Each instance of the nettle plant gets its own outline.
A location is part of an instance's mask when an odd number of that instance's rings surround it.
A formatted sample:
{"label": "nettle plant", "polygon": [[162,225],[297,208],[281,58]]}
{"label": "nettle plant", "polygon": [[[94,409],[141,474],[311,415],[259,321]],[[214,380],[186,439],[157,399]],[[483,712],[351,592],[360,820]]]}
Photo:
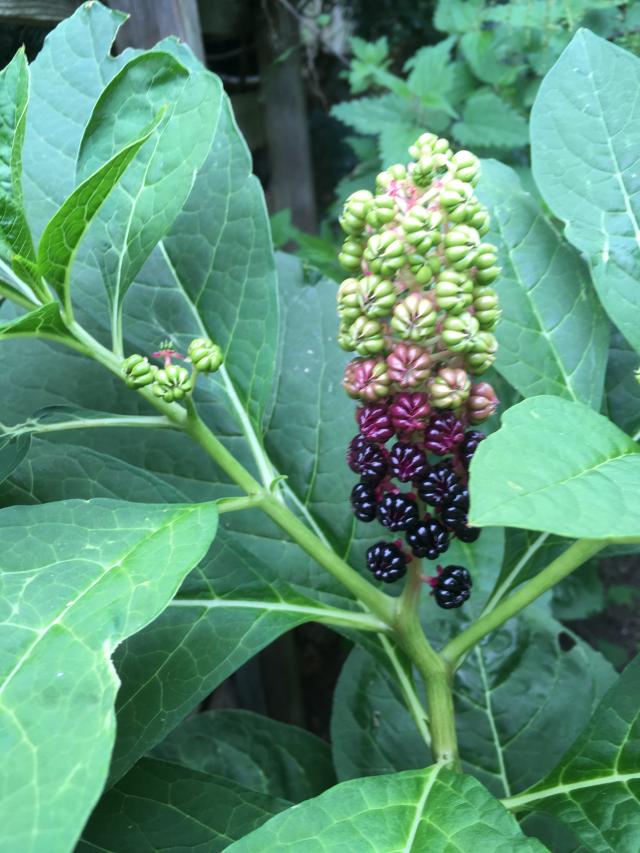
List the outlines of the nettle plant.
{"label": "nettle plant", "polygon": [[[3,371],[2,524],[2,849],[21,851],[411,850],[635,850],[640,827],[639,663],[633,662],[618,679],[608,662],[552,618],[547,591],[607,546],[635,548],[640,532],[635,488],[640,474],[638,393],[633,374],[640,344],[637,225],[638,60],[583,30],[544,81],[531,117],[534,174],[553,221],[507,167],[478,161],[428,133],[417,139],[409,166],[392,166],[379,177],[378,192],[349,199],[342,221],[349,237],[341,258],[351,273],[337,292],[342,329],[336,334],[335,287],[284,255],[274,260],[263,197],[219,82],[173,39],[146,53],[109,54],[122,14],[88,2],[52,33],[30,68],[21,51],[1,74],[0,171]],[[309,620],[332,627],[354,643],[335,690],[330,746],[306,731],[240,710],[189,714],[222,681],[278,636]],[[340,384],[346,359],[337,342],[357,353],[346,369],[345,389],[360,400],[358,422]],[[403,541],[370,530],[374,514]],[[496,403],[495,385],[502,399],[502,427],[489,417]],[[608,346],[612,321],[625,337]]]}

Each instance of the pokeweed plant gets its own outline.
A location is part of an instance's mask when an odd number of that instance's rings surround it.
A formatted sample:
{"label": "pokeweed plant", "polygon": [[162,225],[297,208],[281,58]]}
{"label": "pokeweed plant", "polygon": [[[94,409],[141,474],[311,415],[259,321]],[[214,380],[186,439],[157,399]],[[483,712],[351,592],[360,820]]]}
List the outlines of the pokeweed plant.
{"label": "pokeweed plant", "polygon": [[[283,255],[274,262],[263,197],[219,82],[176,40],[113,58],[109,49],[124,16],[93,1],[53,31],[30,68],[20,51],[0,78],[0,172],[3,372],[2,482],[2,848],[21,851],[286,850],[543,850],[632,850],[640,825],[639,663],[634,661],[617,680],[610,664],[552,618],[544,593],[612,542],[631,548],[640,540],[640,517],[633,497],[640,466],[637,405],[623,370],[638,347],[636,164],[637,105],[623,95],[640,83],[639,60],[581,30],[543,84],[532,119],[534,174],[551,212],[565,222],[568,241],[504,165],[479,161],[429,132],[414,142],[412,162],[381,173],[376,194],[361,193],[347,201],[342,221],[348,237],[340,258],[351,274],[337,292],[342,329],[335,331],[335,288]],[[309,733],[244,711],[189,714],[219,683],[280,634],[309,620],[331,626],[355,642],[335,691],[331,747]],[[498,403],[494,384],[504,399],[519,400],[485,440],[477,429]],[[345,370],[345,389],[359,400],[358,435],[339,380],[345,365],[338,343],[358,354]],[[378,542],[361,523],[375,516],[407,542]],[[603,398],[611,318],[629,343],[616,342],[607,397]],[[422,564],[447,550],[448,567],[433,573]]]}

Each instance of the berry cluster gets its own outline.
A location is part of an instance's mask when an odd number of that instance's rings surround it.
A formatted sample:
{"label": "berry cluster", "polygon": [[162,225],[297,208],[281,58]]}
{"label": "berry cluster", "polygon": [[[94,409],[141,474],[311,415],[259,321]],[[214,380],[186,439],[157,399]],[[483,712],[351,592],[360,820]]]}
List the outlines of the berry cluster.
{"label": "berry cluster", "polygon": [[[173,349],[170,342],[165,342],[159,351],[152,354],[152,357],[163,361],[163,368],[152,365],[147,357],[139,354],[133,354],[123,361],[121,368],[127,385],[134,389],[149,388],[154,395],[169,403],[181,401],[192,392],[198,373],[212,373],[219,369],[223,360],[222,351],[218,345],[205,338],[196,338],[189,344],[187,357]],[[182,366],[173,363],[174,358],[192,363],[192,372]]]}
{"label": "berry cluster", "polygon": [[[489,228],[488,213],[472,192],[479,175],[479,161],[468,151],[453,153],[447,141],[427,132],[408,151],[415,160],[407,166],[396,164],[377,176],[377,194],[359,190],[348,198],[340,222],[347,235],[339,259],[351,274],[338,289],[339,345],[358,354],[346,367],[343,385],[348,395],[361,402],[356,414],[360,431],[348,447],[348,464],[361,479],[350,494],[353,512],[361,522],[377,520],[391,531],[403,533],[413,556],[435,560],[446,551],[452,536],[473,543],[480,533],[467,525],[469,502],[467,475],[470,459],[484,435],[471,427],[493,415],[498,401],[492,386],[484,381],[473,381],[493,364],[497,347],[493,332],[500,316],[497,295],[491,284],[499,274],[495,247],[481,240]],[[380,542],[368,551],[368,566],[376,578],[389,583],[403,576],[409,559],[400,542]],[[444,607],[446,598],[435,591],[436,602]],[[412,484],[405,493],[397,484]]]}

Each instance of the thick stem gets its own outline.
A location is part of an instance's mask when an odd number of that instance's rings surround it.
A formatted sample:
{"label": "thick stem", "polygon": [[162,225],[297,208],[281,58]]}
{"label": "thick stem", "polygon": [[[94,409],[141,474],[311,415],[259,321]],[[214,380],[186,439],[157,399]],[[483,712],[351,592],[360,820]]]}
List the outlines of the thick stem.
{"label": "thick stem", "polygon": [[452,692],[452,682],[451,673],[441,656],[432,648],[425,635],[419,618],[418,603],[423,584],[420,575],[421,568],[419,560],[413,560],[410,566],[404,591],[398,602],[395,626],[400,646],[417,666],[424,681],[426,689],[432,752],[436,762],[458,767],[458,752]]}
{"label": "thick stem", "polygon": [[582,539],[573,543],[566,551],[517,591],[480,618],[446,645],[442,651],[442,656],[453,668],[467,651],[478,643],[488,634],[513,617],[598,552],[609,544],[606,540],[596,540]]}

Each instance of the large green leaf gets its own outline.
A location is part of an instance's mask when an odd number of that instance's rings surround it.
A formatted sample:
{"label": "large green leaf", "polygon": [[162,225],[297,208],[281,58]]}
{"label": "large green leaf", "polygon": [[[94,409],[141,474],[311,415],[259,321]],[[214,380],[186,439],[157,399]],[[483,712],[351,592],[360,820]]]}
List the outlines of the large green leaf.
{"label": "large green leaf", "polygon": [[162,116],[158,115],[137,138],[127,144],[79,185],[66,200],[47,225],[42,235],[38,250],[38,264],[40,272],[63,300],[68,300],[72,264],[81,241],[92,221],[115,188],[138,151],[151,135]]}
{"label": "large green leaf", "polygon": [[638,297],[638,279],[640,275],[640,212],[636,150],[640,116],[640,105],[634,97],[628,97],[640,87],[640,59],[585,30],[579,30],[542,83],[532,111],[532,152],[533,172],[541,193],[554,214],[564,221],[567,238],[587,257],[601,302],[612,319],[636,350],[640,350],[640,301]]}
{"label": "large green leaf", "polygon": [[332,107],[331,114],[340,121],[362,134],[369,135],[381,133],[390,124],[396,125],[402,122],[402,118],[407,118],[411,103],[406,99],[393,94],[386,94],[380,96],[355,99],[351,101],[337,104]]}
{"label": "large green leaf", "polygon": [[21,314],[9,322],[0,324],[0,340],[37,337],[57,341],[71,345],[77,344],[70,334],[61,316],[60,308],[57,302],[50,302],[25,314]]}
{"label": "large green leaf", "polygon": [[26,114],[29,97],[29,71],[23,47],[0,73],[0,256],[11,268],[15,254],[31,260],[35,260],[34,248],[24,212],[22,188],[22,151],[24,139]]}
{"label": "large green leaf", "polygon": [[496,367],[522,395],[553,394],[584,402],[597,409],[600,405],[606,365],[609,331],[609,324],[592,288],[587,271],[577,252],[563,241],[534,198],[524,191],[515,172],[496,161],[484,161],[479,196],[491,211],[491,231],[488,238],[497,245],[503,272],[496,284],[504,314],[496,332],[500,347]]}
{"label": "large green leaf", "polygon": [[543,396],[528,399],[504,413],[502,428],[481,443],[471,465],[471,523],[479,526],[500,525],[554,533],[566,537],[598,539],[640,537],[640,510],[634,496],[640,472],[640,447],[607,419],[581,404],[554,397]]}
{"label": "large green leaf", "polygon": [[18,436],[4,435],[0,434],[0,483],[5,480],[22,461],[28,452],[30,445],[30,436],[25,434]]}
{"label": "large green leaf", "polygon": [[637,848],[640,825],[640,659],[635,657],[603,699],[584,731],[550,774],[541,782],[522,794],[507,801],[512,809],[548,812],[560,819],[582,843],[583,849],[599,853],[633,853]]}
{"label": "large green leaf", "polygon": [[638,355],[624,339],[620,333],[615,333],[612,338],[607,368],[605,389],[606,393],[606,410],[609,417],[622,429],[638,439],[640,430],[640,386],[635,376],[635,371],[638,366]]}
{"label": "large green leaf", "polygon": [[172,597],[182,579],[201,559],[215,534],[217,519],[216,505],[168,506],[73,501],[42,506],[6,508],[0,515],[3,545],[0,644],[2,668],[0,692],[5,713],[3,764],[0,773],[2,825],[0,829],[1,847],[11,850],[53,852],[70,850],[103,786],[115,733],[114,703],[118,682],[110,658],[118,644],[156,617]]}
{"label": "large green leaf", "polygon": [[228,848],[229,844],[255,829],[290,804],[285,801],[247,789],[227,779],[152,759],[144,759],[102,797],[91,817],[76,848],[76,853],[178,853],[216,853]]}
{"label": "large green leaf", "polygon": [[222,710],[199,713],[186,720],[153,750],[153,756],[195,770],[226,778],[251,790],[296,802],[318,795],[336,782],[329,744],[305,730],[245,710]]}
{"label": "large green leaf", "polygon": [[492,853],[513,853],[517,851],[541,851],[545,849],[538,841],[524,838],[517,824],[478,781],[435,765],[426,769],[344,782],[318,797],[276,816],[259,829],[229,847],[229,853],[281,853],[305,849],[309,853],[330,853],[357,848],[368,853],[405,853],[423,851],[442,853],[449,851],[486,850]]}
{"label": "large green leaf", "polygon": [[194,178],[208,153],[219,122],[222,105],[221,84],[217,78],[196,67],[191,73],[170,53],[151,51],[140,55],[128,62],[108,84],[96,102],[83,136],[78,156],[77,171],[81,179],[111,158],[127,139],[146,128],[160,109],[164,114],[162,122],[110,198],[99,216],[100,224],[93,235],[93,247],[90,253],[106,287],[116,315],[129,285],[159,240],[165,236],[192,189]]}

